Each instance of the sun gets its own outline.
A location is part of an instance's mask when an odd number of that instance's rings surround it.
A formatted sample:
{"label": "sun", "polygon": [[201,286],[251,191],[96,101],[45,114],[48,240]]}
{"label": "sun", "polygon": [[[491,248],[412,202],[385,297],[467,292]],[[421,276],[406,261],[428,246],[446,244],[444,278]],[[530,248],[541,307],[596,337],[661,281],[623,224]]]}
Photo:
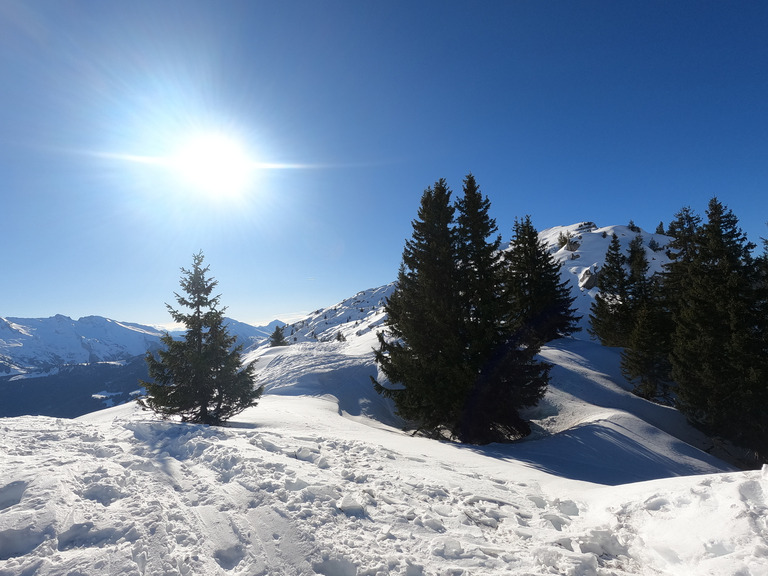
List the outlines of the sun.
{"label": "sun", "polygon": [[217,132],[206,132],[189,137],[172,156],[170,164],[181,180],[191,187],[200,192],[213,197],[225,197],[238,196],[244,193],[250,183],[255,164],[239,140],[229,135]]}

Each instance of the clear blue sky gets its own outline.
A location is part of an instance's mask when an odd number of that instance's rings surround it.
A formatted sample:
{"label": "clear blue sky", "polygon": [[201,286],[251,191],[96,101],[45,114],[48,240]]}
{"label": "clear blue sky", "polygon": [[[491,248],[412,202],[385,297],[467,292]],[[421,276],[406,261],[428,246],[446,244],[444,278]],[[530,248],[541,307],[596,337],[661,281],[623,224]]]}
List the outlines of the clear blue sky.
{"label": "clear blue sky", "polygon": [[[360,290],[393,281],[424,188],[443,176],[457,193],[464,175],[471,170],[486,195],[505,241],[515,217],[530,214],[538,229],[590,219],[601,225],[634,223],[651,230],[688,204],[702,214],[714,194],[733,210],[754,243],[768,232],[768,2],[606,1],[383,2],[137,1],[132,2],[0,0],[0,316],[98,315],[145,323],[169,322],[164,302],[173,303],[181,266],[190,266],[193,254],[202,248],[230,316],[255,324],[330,305]],[[185,188],[186,184],[161,166],[131,160],[165,156],[181,134],[204,128],[227,132],[243,141],[255,161],[266,163],[241,197],[210,198]]]}

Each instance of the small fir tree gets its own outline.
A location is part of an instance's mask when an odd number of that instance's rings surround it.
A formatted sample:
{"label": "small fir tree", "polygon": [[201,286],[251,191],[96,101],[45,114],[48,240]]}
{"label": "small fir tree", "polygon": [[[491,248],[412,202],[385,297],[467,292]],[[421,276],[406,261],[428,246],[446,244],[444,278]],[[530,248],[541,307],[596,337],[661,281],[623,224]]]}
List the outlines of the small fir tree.
{"label": "small fir tree", "polygon": [[627,307],[628,297],[628,279],[625,267],[626,258],[622,252],[619,238],[613,234],[606,254],[604,266],[598,270],[597,287],[599,291],[591,305],[589,333],[598,338],[604,346],[625,346],[628,341],[630,326]]}
{"label": "small fir tree", "polygon": [[649,269],[649,265],[642,235],[638,235],[629,243],[629,250],[627,260],[629,270],[627,278],[627,293],[628,313],[631,317],[627,321],[627,326],[630,330],[634,326],[637,310],[648,302],[650,295],[650,290],[648,274]]}
{"label": "small fir tree", "polygon": [[158,359],[150,351],[146,358],[152,382],[140,382],[146,390],[146,395],[141,403],[164,417],[180,416],[182,421],[214,425],[220,425],[232,416],[255,404],[263,392],[263,388],[255,389],[253,385],[254,362],[242,368],[242,345],[235,346],[236,337],[229,335],[223,323],[225,308],[219,308],[219,296],[211,296],[217,281],[206,276],[209,270],[208,266],[203,267],[203,253],[193,255],[193,266],[191,270],[182,269],[181,287],[186,296],[175,294],[178,305],[190,310],[186,313],[166,305],[174,321],[185,325],[187,330],[182,340],[174,340],[167,332],[162,338],[165,349],[158,352]]}
{"label": "small fir tree", "polygon": [[270,337],[270,347],[282,346],[286,346],[290,344],[284,335],[284,327],[276,325],[274,330]]}

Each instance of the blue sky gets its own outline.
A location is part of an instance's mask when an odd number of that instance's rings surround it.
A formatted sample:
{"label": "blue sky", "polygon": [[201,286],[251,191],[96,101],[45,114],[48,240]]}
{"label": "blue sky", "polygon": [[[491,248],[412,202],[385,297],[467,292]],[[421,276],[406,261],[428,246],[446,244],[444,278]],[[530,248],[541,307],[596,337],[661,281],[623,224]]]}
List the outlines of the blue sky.
{"label": "blue sky", "polygon": [[[319,308],[394,279],[423,189],[443,176],[458,194],[464,174],[473,172],[507,241],[515,217],[530,214],[538,229],[590,219],[600,226],[633,222],[650,230],[688,204],[702,214],[714,194],[735,212],[752,242],[768,235],[768,2],[525,2],[305,2],[210,2],[1,1],[0,6],[0,270],[0,316],[98,315],[144,323],[169,322],[164,302],[175,303],[180,267],[190,265],[193,253],[203,249],[231,317],[258,324]],[[256,170],[250,186],[238,197],[203,196],[162,166],[134,160],[167,156],[184,136],[197,130],[221,131],[241,141],[255,161],[270,165]]]}

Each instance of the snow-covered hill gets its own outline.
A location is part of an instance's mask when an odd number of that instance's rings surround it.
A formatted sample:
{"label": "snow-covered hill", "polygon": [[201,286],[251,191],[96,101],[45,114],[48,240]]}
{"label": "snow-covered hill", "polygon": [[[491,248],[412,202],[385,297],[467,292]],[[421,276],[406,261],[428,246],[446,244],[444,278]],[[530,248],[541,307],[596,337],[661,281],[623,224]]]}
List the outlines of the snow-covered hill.
{"label": "snow-covered hill", "polygon": [[[544,230],[539,233],[539,239],[549,246],[556,260],[562,264],[562,277],[570,280],[573,293],[577,298],[574,304],[582,318],[581,325],[585,331],[588,324],[590,307],[597,292],[595,284],[597,274],[605,261],[605,256],[613,234],[617,235],[625,255],[629,253],[629,245],[637,236],[641,236],[649,266],[648,275],[658,273],[669,260],[665,249],[672,238],[663,235],[650,233],[644,230],[634,231],[628,226],[615,226],[597,227],[593,222],[584,222],[566,226],[559,226]],[[570,242],[561,246],[560,238],[570,238]],[[582,332],[581,338],[587,338]]]}
{"label": "snow-covered hill", "polygon": [[[244,359],[257,361],[257,382],[267,390],[259,405],[240,414],[224,429],[161,420],[130,403],[69,420],[37,416],[0,418],[0,576],[87,574],[245,575],[264,574],[345,576],[356,575],[499,574],[595,576],[660,575],[768,575],[768,470],[741,472],[710,454],[721,448],[687,424],[677,411],[631,395],[620,375],[618,351],[602,347],[584,334],[550,343],[541,353],[553,365],[551,385],[542,401],[525,415],[533,421],[534,434],[519,443],[478,447],[437,442],[404,434],[390,403],[374,392],[369,376],[382,379],[371,353],[384,318],[383,305],[392,285],[362,292],[285,328],[291,346],[269,347],[265,341],[252,344]],[[628,243],[636,234],[623,227],[598,228],[584,224],[542,231],[578,293],[583,314],[592,296],[584,271],[600,268],[611,231]],[[556,242],[561,232],[571,233],[575,242],[561,249]],[[664,252],[649,250],[649,260],[660,266]],[[664,245],[666,238],[643,235],[647,242]]]}
{"label": "snow-covered hill", "polygon": [[[498,574],[595,576],[666,575],[762,575],[768,573],[768,471],[739,472],[694,446],[707,443],[672,410],[632,396],[617,381],[617,354],[586,340],[564,339],[544,349],[543,356],[555,363],[552,385],[542,403],[527,415],[534,419],[535,435],[520,443],[480,447],[455,445],[410,436],[399,429],[390,404],[374,393],[368,376],[379,376],[370,351],[375,344],[375,313],[334,323],[320,314],[315,329],[329,321],[326,342],[309,338],[286,347],[259,346],[249,354],[267,391],[259,405],[238,415],[225,429],[163,421],[131,403],[70,420],[30,416],[0,419],[0,575],[126,574],[241,575],[265,574],[345,576],[356,575]],[[370,303],[373,291],[356,297]]]}

